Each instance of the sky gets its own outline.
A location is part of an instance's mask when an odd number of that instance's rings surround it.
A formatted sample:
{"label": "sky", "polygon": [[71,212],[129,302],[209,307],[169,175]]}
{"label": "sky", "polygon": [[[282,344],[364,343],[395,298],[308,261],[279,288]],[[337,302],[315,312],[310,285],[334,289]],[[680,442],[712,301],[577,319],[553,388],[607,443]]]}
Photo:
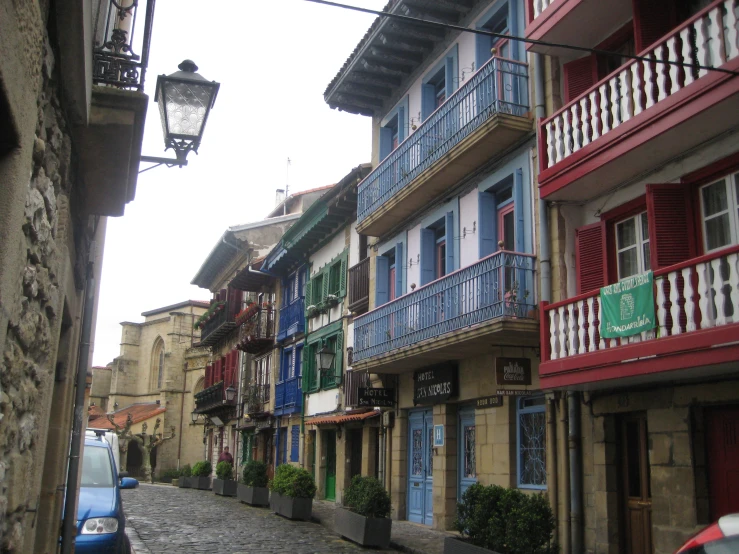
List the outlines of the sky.
{"label": "sky", "polygon": [[[172,157],[173,151],[165,153],[158,111],[153,99],[156,75],[174,73],[182,59],[193,59],[202,77],[222,83],[206,126],[198,156],[190,153],[187,168],[158,167],[139,175],[135,199],[126,206],[125,216],[108,219],[92,365],[106,365],[120,354],[121,321],[144,321],[140,313],[189,299],[208,300],[211,292],[189,284],[227,227],[263,219],[275,204],[276,190],[288,184],[291,193],[337,182],[354,167],[371,159],[371,119],[330,109],[323,99],[324,90],[371,25],[375,16],[296,0],[159,0],[156,5],[145,91],[150,96],[142,155]],[[344,3],[381,10],[387,0],[348,0]]]}

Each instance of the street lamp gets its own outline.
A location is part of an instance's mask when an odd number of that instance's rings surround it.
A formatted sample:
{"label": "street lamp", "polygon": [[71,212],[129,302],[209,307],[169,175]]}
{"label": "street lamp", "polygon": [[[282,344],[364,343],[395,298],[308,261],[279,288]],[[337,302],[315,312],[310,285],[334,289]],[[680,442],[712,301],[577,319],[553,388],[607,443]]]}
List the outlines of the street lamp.
{"label": "street lamp", "polygon": [[331,368],[334,361],[336,355],[334,351],[328,348],[328,347],[325,343],[321,349],[316,352],[316,365],[319,371],[323,372],[327,371]]}
{"label": "street lamp", "polygon": [[141,156],[142,161],[182,167],[188,164],[186,158],[190,151],[197,152],[210,111],[214,104],[220,85],[214,81],[209,81],[196,72],[199,68],[192,60],[185,60],[178,66],[180,70],[168,76],[158,75],[154,100],[158,103],[166,150],[171,148],[175,151],[176,159]]}
{"label": "street lamp", "polygon": [[232,386],[234,385],[231,385],[225,389],[225,393],[227,403],[233,402],[236,396],[236,389]]}
{"label": "street lamp", "polygon": [[192,414],[191,415],[192,422],[194,425],[198,421],[200,414],[194,411],[190,413]]}

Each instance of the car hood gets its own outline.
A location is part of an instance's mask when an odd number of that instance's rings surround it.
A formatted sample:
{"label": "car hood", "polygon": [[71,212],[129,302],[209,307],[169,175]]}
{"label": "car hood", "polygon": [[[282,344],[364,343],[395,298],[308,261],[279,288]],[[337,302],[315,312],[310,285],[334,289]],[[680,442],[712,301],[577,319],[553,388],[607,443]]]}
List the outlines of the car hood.
{"label": "car hood", "polygon": [[78,522],[92,517],[97,517],[116,516],[117,500],[117,492],[116,487],[81,487],[80,489],[77,516]]}

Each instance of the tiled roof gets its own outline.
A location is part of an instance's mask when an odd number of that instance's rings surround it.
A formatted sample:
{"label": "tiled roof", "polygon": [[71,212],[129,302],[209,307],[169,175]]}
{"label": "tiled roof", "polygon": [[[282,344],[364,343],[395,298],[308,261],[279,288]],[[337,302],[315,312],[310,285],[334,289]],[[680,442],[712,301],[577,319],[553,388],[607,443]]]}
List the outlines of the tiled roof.
{"label": "tiled roof", "polygon": [[[141,404],[134,404],[117,411],[113,413],[113,421],[120,427],[125,427],[129,413],[131,416],[134,424],[144,421],[165,412],[165,408],[159,404],[155,403],[145,403]],[[107,417],[97,417],[94,421],[94,425],[90,423],[91,427],[106,429],[115,429],[114,425],[109,421]]]}
{"label": "tiled roof", "polygon": [[91,421],[100,417],[105,417],[105,411],[101,407],[97,406],[90,406],[88,410],[88,420]]}
{"label": "tiled roof", "polygon": [[306,420],[305,423],[309,425],[331,424],[335,424],[348,422],[359,421],[379,416],[381,412],[374,410],[368,412],[349,414],[345,414],[321,417],[316,417]]}

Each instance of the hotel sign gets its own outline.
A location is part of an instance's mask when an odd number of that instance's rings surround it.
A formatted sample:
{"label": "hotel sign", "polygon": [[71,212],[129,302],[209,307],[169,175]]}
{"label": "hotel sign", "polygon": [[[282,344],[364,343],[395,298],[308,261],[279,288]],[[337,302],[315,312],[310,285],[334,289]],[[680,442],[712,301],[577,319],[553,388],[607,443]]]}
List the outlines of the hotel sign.
{"label": "hotel sign", "polygon": [[363,407],[385,407],[390,408],[394,407],[395,395],[395,388],[368,388],[360,387],[358,390],[358,406]]}
{"label": "hotel sign", "polygon": [[413,401],[414,405],[430,405],[444,402],[457,394],[457,368],[453,366],[441,366],[414,372],[414,390]]}

